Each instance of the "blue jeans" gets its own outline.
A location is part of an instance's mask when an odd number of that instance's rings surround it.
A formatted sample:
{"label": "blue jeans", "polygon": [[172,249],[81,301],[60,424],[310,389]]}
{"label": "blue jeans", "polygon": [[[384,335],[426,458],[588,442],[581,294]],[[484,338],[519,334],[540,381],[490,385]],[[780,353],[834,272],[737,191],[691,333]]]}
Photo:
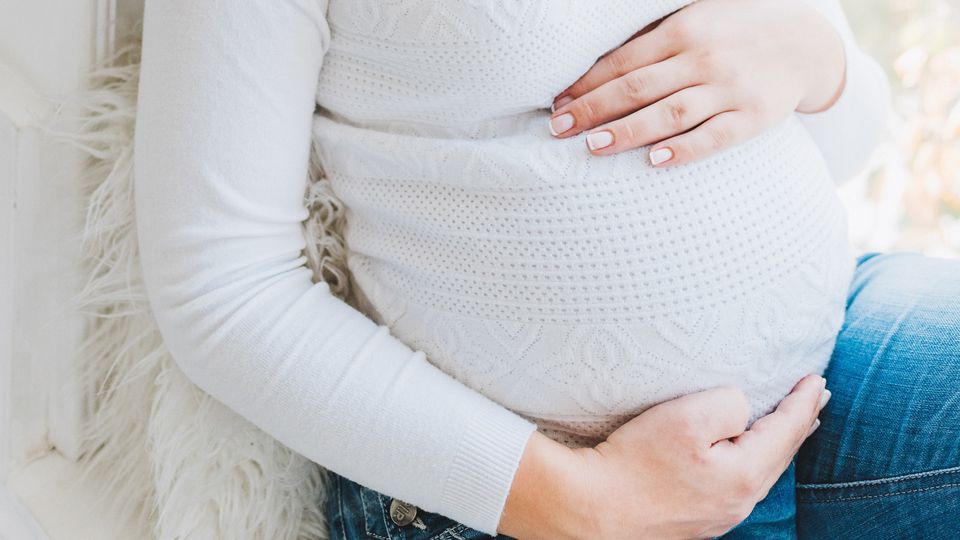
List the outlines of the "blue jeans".
{"label": "blue jeans", "polygon": [[[905,253],[884,255],[870,253],[860,258],[849,296],[846,319],[825,377],[834,396],[820,415],[822,423],[781,478],[745,521],[723,537],[732,540],[796,538],[835,539],[937,539],[960,538],[960,262]],[[330,486],[325,509],[332,538],[347,540],[362,538],[425,540],[509,539],[506,535],[489,536],[439,514],[418,510],[413,522],[400,526],[390,516],[391,498],[330,472]]]}
{"label": "blue jeans", "polygon": [[848,299],[846,319],[826,377],[834,396],[820,415],[822,425],[804,445],[797,459],[798,530],[800,538],[885,539],[935,539],[960,538],[960,262],[905,253],[887,255],[869,254],[861,257]]}

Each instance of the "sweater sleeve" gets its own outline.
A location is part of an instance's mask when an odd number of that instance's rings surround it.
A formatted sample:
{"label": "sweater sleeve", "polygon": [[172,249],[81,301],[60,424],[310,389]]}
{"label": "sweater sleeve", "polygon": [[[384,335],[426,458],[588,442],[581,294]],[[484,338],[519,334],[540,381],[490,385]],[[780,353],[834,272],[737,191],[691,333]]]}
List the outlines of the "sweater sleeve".
{"label": "sweater sleeve", "polygon": [[811,114],[797,113],[813,137],[826,160],[836,183],[843,183],[861,170],[872,153],[887,134],[887,123],[891,100],[889,83],[883,70],[878,63],[859,47],[846,17],[838,0],[811,0],[814,7],[831,22],[841,36],[845,48],[846,70],[844,87],[838,100],[827,110]]}
{"label": "sweater sleeve", "polygon": [[331,470],[375,490],[451,518],[494,535],[522,453],[535,425],[444,373],[373,320],[333,295],[326,283],[313,283],[302,252],[305,242],[301,223],[307,216],[304,200],[316,85],[329,38],[325,0],[148,0],[145,13],[139,101],[135,140],[135,199],[141,261],[148,298],[167,347],[180,368],[196,385],[293,450]]}

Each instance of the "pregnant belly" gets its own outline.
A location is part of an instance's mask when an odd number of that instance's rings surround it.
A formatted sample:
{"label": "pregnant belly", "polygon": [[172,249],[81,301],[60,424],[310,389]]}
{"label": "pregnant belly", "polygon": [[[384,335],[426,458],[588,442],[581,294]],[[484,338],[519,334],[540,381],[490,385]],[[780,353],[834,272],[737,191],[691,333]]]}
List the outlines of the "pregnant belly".
{"label": "pregnant belly", "polygon": [[642,150],[603,158],[588,155],[581,141],[555,141],[546,134],[542,118],[530,119],[499,136],[470,140],[395,135],[319,120],[317,134],[323,167],[348,210],[346,234],[351,272],[373,312],[391,331],[452,376],[552,431],[578,437],[581,443],[603,437],[622,422],[659,401],[720,384],[735,384],[747,390],[757,416],[770,409],[802,375],[824,367],[842,318],[844,296],[851,268],[843,213],[818,150],[795,118],[728,152],[688,165],[666,169],[650,168]]}

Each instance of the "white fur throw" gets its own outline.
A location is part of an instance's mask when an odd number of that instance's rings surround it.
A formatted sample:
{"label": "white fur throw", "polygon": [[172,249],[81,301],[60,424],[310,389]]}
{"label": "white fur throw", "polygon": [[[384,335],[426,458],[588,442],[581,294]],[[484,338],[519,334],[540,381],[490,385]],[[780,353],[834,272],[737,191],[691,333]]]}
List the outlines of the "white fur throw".
{"label": "white fur throw", "polygon": [[[166,351],[149,307],[141,281],[134,215],[133,180],[133,138],[139,67],[139,46],[136,42],[124,48],[109,65],[98,68],[93,74],[89,90],[77,97],[82,111],[81,130],[66,137],[91,156],[85,172],[88,187],[83,249],[86,285],[77,297],[78,308],[93,318],[90,333],[81,354],[83,382],[89,394],[81,463],[85,472],[106,487],[101,495],[116,513],[132,520],[145,537],[164,539],[322,539],[328,537],[323,511],[326,470],[292,451],[192,384]],[[354,305],[342,242],[343,207],[330,190],[314,160],[305,201],[311,215],[304,224],[308,247],[306,252],[315,280],[325,279],[337,295]]]}

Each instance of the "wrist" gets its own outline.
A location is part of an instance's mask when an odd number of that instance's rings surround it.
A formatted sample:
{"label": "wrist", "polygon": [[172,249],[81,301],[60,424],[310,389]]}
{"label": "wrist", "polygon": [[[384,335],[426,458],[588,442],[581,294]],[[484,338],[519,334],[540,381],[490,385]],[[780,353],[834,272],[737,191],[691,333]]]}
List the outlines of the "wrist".
{"label": "wrist", "polygon": [[808,43],[818,43],[817,51],[808,60],[811,64],[809,83],[804,98],[798,103],[797,112],[811,114],[826,111],[837,102],[845,89],[847,65],[845,45],[840,33],[829,20],[813,8],[809,8],[814,31],[809,34]]}
{"label": "wrist", "polygon": [[591,513],[589,476],[583,473],[587,462],[581,453],[554,441],[539,432],[535,431],[528,442],[516,473],[502,514],[498,532],[522,540],[539,538],[562,539],[588,538],[592,529],[592,521],[596,517]]}

